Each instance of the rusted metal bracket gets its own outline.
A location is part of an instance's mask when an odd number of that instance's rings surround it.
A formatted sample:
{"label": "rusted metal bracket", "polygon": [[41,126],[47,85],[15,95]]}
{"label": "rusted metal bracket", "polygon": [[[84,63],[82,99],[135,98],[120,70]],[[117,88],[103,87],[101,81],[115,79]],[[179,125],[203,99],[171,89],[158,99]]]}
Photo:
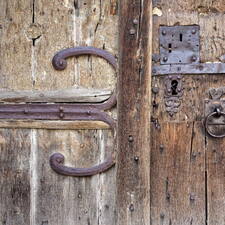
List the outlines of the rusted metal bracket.
{"label": "rusted metal bracket", "polygon": [[[108,115],[105,111],[110,109],[116,105],[116,95],[115,90],[110,98],[104,102],[100,103],[65,103],[49,104],[45,103],[25,104],[0,104],[0,119],[16,119],[49,120],[74,120],[97,121],[102,121],[108,124],[112,129],[114,137],[116,125],[115,120]],[[54,153],[50,158],[50,165],[53,170],[58,173],[63,175],[74,176],[89,176],[97,174],[105,171],[112,167],[115,163],[114,159],[112,156],[103,163],[93,167],[87,168],[73,168],[67,167],[63,165],[64,161],[64,156],[59,153]],[[71,48],[67,49],[61,51],[55,55],[52,61],[53,67],[57,70],[62,70],[66,68],[66,58],[74,56],[87,55],[94,55],[102,57],[104,59],[116,69],[116,60],[114,56],[107,52],[103,50],[91,47],[79,47],[75,48]]]}
{"label": "rusted metal bracket", "polygon": [[154,54],[152,60],[156,63],[160,62],[160,65],[154,65],[152,69],[152,75],[155,76],[159,75],[178,74],[186,75],[191,74],[225,74],[225,69],[224,56],[220,57],[221,62],[200,63],[200,27],[197,25],[192,25],[190,26],[160,26],[159,30],[160,50],[160,54],[158,55]]}

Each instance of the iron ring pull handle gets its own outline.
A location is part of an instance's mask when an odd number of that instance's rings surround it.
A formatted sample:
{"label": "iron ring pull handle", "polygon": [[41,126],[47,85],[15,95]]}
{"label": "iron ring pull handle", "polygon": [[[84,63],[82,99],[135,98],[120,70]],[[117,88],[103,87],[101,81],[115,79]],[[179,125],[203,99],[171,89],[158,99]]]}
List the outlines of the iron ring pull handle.
{"label": "iron ring pull handle", "polygon": [[225,113],[223,112],[218,108],[216,108],[215,111],[211,112],[213,113],[208,114],[206,118],[205,119],[205,123],[204,121],[206,131],[211,137],[220,138],[221,138],[225,137],[225,133],[223,134],[216,134],[211,131],[210,132],[209,126],[210,124],[209,123],[211,118],[216,116],[218,117],[222,116],[225,117]]}
{"label": "iron ring pull handle", "polygon": [[[106,171],[116,164],[113,156],[111,156],[104,162],[98,165],[88,168],[75,168],[69,167],[64,165],[64,161],[65,157],[60,153],[55,153],[50,156],[50,160],[49,160],[51,168],[57,173],[62,175],[79,177],[83,177],[95,175]],[[53,58],[52,63],[53,67],[57,70],[62,70],[66,68],[67,64],[66,60],[68,57],[86,55],[95,55],[101,57],[107,61],[116,70],[117,65],[116,63],[116,59],[113,55],[108,52],[104,50],[92,47],[77,47],[75,48],[71,48],[65,49],[57,53]],[[113,119],[107,114],[103,111],[110,109],[116,105],[116,95],[115,90],[110,98],[106,101],[102,103],[90,103],[76,104],[81,110],[83,114],[88,116],[83,117],[84,120],[96,120],[102,121],[106,123],[111,127],[113,132],[113,136],[115,136],[115,130],[116,124],[114,119]],[[93,119],[89,117],[90,111],[95,115]]]}

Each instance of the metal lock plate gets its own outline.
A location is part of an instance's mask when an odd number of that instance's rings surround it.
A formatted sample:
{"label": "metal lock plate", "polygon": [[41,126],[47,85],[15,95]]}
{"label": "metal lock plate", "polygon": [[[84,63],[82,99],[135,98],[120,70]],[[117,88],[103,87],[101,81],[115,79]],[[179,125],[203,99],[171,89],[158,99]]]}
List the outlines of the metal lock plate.
{"label": "metal lock plate", "polygon": [[200,55],[199,53],[200,49],[199,44],[200,43],[199,38],[199,26],[197,25],[194,25],[190,26],[160,26],[160,64],[195,64],[199,63],[199,59]]}

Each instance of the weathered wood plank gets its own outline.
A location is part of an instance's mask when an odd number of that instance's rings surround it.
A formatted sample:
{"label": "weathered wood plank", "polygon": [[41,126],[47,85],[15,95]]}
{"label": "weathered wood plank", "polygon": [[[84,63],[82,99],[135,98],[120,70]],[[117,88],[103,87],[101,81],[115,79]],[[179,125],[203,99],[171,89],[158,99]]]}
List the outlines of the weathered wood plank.
{"label": "weathered wood plank", "polygon": [[70,88],[52,91],[34,91],[36,90],[30,91],[32,90],[21,91],[15,90],[17,91],[5,90],[0,90],[0,102],[10,102],[14,103],[23,102],[45,102],[49,103],[54,102],[100,102],[104,101],[109,98],[112,93],[111,91],[107,90],[90,89],[74,87]]}
{"label": "weathered wood plank", "polygon": [[207,164],[206,178],[207,190],[207,211],[208,217],[207,215],[208,224],[218,225],[225,224],[225,154],[224,143],[225,145],[224,139],[217,139],[209,137],[207,140],[206,148],[207,156],[206,160]]}
{"label": "weathered wood plank", "polygon": [[0,128],[15,128],[20,129],[24,128],[37,129],[52,129],[69,130],[73,130],[92,129],[110,129],[109,125],[103,122],[99,121],[54,121],[34,120],[0,120]]}
{"label": "weathered wood plank", "polygon": [[151,223],[155,225],[167,224],[180,225],[178,224],[187,225],[193,224],[198,225],[205,224],[205,160],[204,136],[202,132],[201,122],[191,123],[182,122],[174,123],[161,122],[160,128],[156,128],[154,124],[152,126],[151,140],[152,144],[151,165]]}
{"label": "weathered wood plank", "polygon": [[[1,139],[0,148],[0,224],[9,225],[15,225],[19,224],[24,225],[33,225],[30,213],[30,208],[33,203],[32,202],[30,192],[32,188],[31,186],[30,179],[32,161],[30,157],[31,142],[30,141],[30,130],[23,130],[1,129],[0,134]],[[32,1],[16,1],[11,0],[7,1],[0,1],[0,84],[0,88],[4,90],[4,88],[17,90],[32,89],[31,68],[31,56],[32,42],[27,36],[27,30],[32,20]]]}
{"label": "weathered wood plank", "polygon": [[147,0],[141,1],[133,1],[125,0],[120,2],[120,38],[119,42],[120,52],[118,91],[118,135],[117,133],[118,143],[117,170],[117,225],[140,224],[146,225],[150,223],[150,169],[150,142],[149,138],[150,130],[149,131],[150,105],[151,65],[151,49],[152,31],[151,27],[152,19],[152,9],[151,1]]}
{"label": "weathered wood plank", "polygon": [[30,130],[17,130],[1,129],[0,132],[0,198],[0,224],[9,225],[27,225],[31,224],[30,221],[30,215],[29,215],[31,203],[30,198],[30,159]]}
{"label": "weathered wood plank", "polygon": [[[112,174],[99,175],[89,178],[78,178],[61,176],[55,173],[49,166],[49,156],[55,152],[60,152],[65,155],[65,164],[72,167],[89,167],[99,162],[99,159],[104,160],[105,156],[105,146],[109,146],[109,150],[106,154],[111,154],[112,145],[111,138],[102,136],[102,131],[81,131],[77,132],[71,131],[67,132],[61,131],[51,131],[39,130],[38,134],[37,145],[39,150],[37,176],[41,179],[38,179],[37,205],[36,224],[52,224],[56,225],[67,224],[73,225],[80,224],[96,224],[104,218],[108,219],[103,215],[114,216],[113,209],[114,205],[111,197],[108,201],[104,195],[108,197],[112,196],[106,192],[112,188],[104,178],[105,176],[109,176],[111,184],[114,185],[114,181],[110,176],[115,172],[112,170],[108,172]],[[112,134],[108,133],[109,137]],[[101,183],[105,181],[107,183]],[[92,151],[96,149],[97,151]]]}
{"label": "weathered wood plank", "polygon": [[[115,225],[115,169],[112,169],[105,174],[97,175],[91,178],[76,178],[66,177],[56,174],[50,168],[48,160],[52,152],[60,152],[66,156],[66,165],[72,166],[85,167],[100,163],[105,159],[107,155],[113,152],[113,139],[111,131],[94,130],[90,131],[79,130],[73,131],[50,131],[39,129],[36,135],[37,145],[39,150],[37,155],[38,161],[44,162],[36,169],[38,178],[37,189],[37,199],[35,220],[37,224],[50,224],[58,225],[67,224],[71,225],[104,224],[110,224]],[[35,89],[42,90],[52,90],[76,85],[84,87],[89,89],[93,88],[113,90],[115,86],[115,73],[109,64],[102,59],[86,56],[68,59],[68,65],[65,71],[54,71],[49,65],[49,61],[56,51],[66,48],[80,45],[91,46],[105,49],[115,55],[117,47],[117,31],[116,27],[118,14],[117,16],[114,10],[112,15],[112,6],[117,1],[102,1],[98,0],[84,1],[56,1],[49,3],[43,0],[38,0],[35,7],[36,13],[36,22],[42,26],[45,32],[37,41],[35,45],[35,61],[39,67],[36,67],[36,76]],[[75,125],[82,129],[91,127],[104,129],[108,127],[101,123],[74,123],[74,125],[67,123],[67,128],[75,128]],[[114,25],[110,29],[104,28],[106,23]],[[55,33],[57,29],[62,34],[59,39]]]}
{"label": "weathered wood plank", "polygon": [[23,90],[26,89],[30,89],[32,84],[31,73],[31,55],[32,41],[27,38],[26,33],[27,29],[29,25],[32,20],[32,0],[18,2],[11,0],[8,1],[0,1],[0,7],[1,11],[0,16],[0,56],[1,60],[0,61],[0,87],[3,88],[19,89]]}

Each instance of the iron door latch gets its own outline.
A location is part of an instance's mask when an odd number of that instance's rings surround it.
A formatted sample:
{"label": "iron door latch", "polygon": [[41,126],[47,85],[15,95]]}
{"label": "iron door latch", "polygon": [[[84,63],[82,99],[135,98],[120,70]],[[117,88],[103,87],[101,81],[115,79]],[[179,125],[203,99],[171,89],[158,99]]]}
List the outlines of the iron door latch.
{"label": "iron door latch", "polygon": [[[200,63],[200,29],[199,25],[192,25],[188,26],[160,26],[159,31],[159,37],[160,55],[153,55],[153,61],[156,63],[160,62],[160,65],[154,65],[152,71],[153,76],[159,75],[178,74],[225,74],[225,63],[221,62],[207,63]],[[224,55],[220,57],[220,61],[224,61],[225,57]]]}

